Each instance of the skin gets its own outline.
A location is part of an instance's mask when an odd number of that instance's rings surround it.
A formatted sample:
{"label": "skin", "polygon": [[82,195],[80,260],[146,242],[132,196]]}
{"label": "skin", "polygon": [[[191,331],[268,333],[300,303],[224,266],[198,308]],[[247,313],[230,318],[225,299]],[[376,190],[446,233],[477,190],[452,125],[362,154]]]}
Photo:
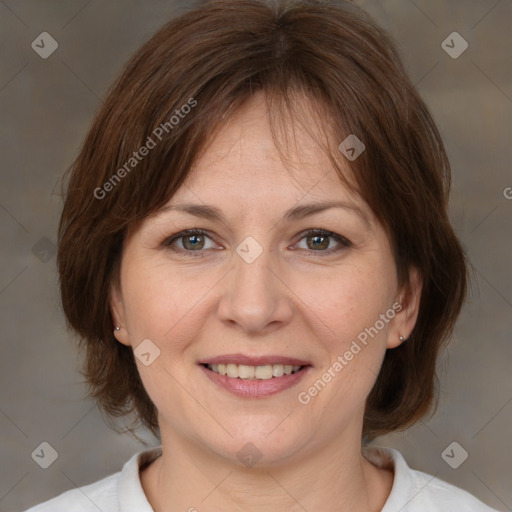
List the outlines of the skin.
{"label": "skin", "polygon": [[[158,409],[163,455],[141,472],[142,486],[155,512],[172,510],[225,511],[380,511],[389,495],[393,479],[392,471],[375,467],[361,455],[361,436],[365,401],[375,381],[387,349],[393,349],[412,331],[417,315],[421,283],[416,273],[411,271],[411,292],[399,313],[305,406],[298,402],[298,392],[307,391],[366,328],[371,327],[401,296],[389,240],[367,204],[342,184],[324,152],[300,126],[293,127],[297,144],[289,147],[286,162],[281,159],[272,138],[263,95],[259,93],[230,119],[196,163],[187,180],[168,204],[189,203],[214,205],[223,211],[225,223],[170,210],[147,219],[128,233],[122,255],[120,287],[111,286],[111,310],[120,331],[114,331],[118,341],[135,349],[143,339],[150,339],[161,353],[148,367],[136,360],[143,384]],[[200,359],[233,353],[252,355],[282,355],[308,360],[313,367],[298,385],[266,398],[239,398],[211,382],[197,364]],[[298,220],[284,221],[284,212],[298,204],[342,200],[361,210],[332,208]],[[330,253],[340,242],[328,237],[316,249],[314,235],[303,237],[304,230],[321,227],[347,238],[352,245]],[[238,245],[250,235],[264,250],[256,260],[249,264],[235,252]],[[164,242],[184,229],[203,228],[210,234],[194,246],[189,235],[174,241],[175,252]],[[248,442],[254,443],[262,457],[254,467],[245,467],[236,454]]]}

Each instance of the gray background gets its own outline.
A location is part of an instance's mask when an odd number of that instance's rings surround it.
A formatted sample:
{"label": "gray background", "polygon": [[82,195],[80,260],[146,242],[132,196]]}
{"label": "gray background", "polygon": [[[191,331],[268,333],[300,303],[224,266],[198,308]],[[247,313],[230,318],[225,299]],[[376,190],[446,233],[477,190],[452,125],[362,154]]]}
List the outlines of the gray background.
{"label": "gray background", "polygon": [[[0,231],[1,236],[0,285],[1,380],[0,395],[0,511],[18,511],[75,486],[90,483],[120,469],[130,455],[144,447],[127,436],[119,436],[107,428],[96,406],[85,399],[75,342],[66,331],[59,302],[54,250],[61,203],[56,183],[76,154],[103,94],[129,56],[177,10],[176,1],[65,1],[0,0],[0,72],[1,150]],[[411,77],[431,109],[447,145],[454,173],[451,219],[474,265],[474,286],[457,327],[453,342],[440,361],[441,400],[437,413],[409,430],[379,439],[378,444],[400,448],[410,465],[464,488],[498,510],[512,510],[511,420],[512,416],[512,343],[512,275],[510,271],[512,202],[504,196],[512,185],[511,160],[512,82],[511,41],[512,1],[385,0],[360,2],[396,39]],[[30,455],[43,440],[53,445],[59,457],[48,469],[39,468]],[[455,30],[470,44],[460,58],[452,59],[440,45]],[[468,460],[453,470],[440,455],[454,440],[469,453]],[[44,60],[30,46],[44,30],[57,40],[59,48]],[[452,459],[458,460],[462,452],[456,446]],[[141,436],[154,444],[149,433]]]}

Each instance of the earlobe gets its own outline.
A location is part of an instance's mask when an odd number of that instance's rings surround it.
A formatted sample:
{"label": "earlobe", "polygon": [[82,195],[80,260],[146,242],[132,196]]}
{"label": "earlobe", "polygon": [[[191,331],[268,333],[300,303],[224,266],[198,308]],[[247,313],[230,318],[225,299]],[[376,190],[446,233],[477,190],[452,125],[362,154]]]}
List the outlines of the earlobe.
{"label": "earlobe", "polygon": [[420,305],[422,288],[423,283],[419,271],[415,268],[411,268],[409,274],[409,283],[406,290],[401,291],[398,301],[401,307],[395,316],[393,323],[388,334],[387,348],[395,348],[402,344],[407,342],[415,326],[418,317]]}
{"label": "earlobe", "polygon": [[130,346],[130,339],[129,334],[126,328],[126,321],[123,304],[118,289],[114,286],[112,286],[110,292],[110,304],[111,316],[114,322],[113,329],[114,337],[121,343],[127,346]]}
{"label": "earlobe", "polygon": [[125,329],[117,325],[114,329],[114,337],[121,343],[127,346],[131,346],[131,345],[128,333]]}

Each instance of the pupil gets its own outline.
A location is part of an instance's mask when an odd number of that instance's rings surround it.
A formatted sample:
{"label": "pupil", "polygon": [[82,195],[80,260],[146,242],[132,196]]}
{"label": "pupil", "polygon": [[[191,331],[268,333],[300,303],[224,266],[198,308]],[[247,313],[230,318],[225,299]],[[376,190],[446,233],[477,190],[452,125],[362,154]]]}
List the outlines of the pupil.
{"label": "pupil", "polygon": [[[313,236],[313,246],[319,248],[317,247],[321,247],[325,246],[325,239],[327,239],[327,237],[318,235],[314,235],[316,236]],[[322,240],[324,240],[324,243],[322,243]]]}
{"label": "pupil", "polygon": [[200,236],[196,235],[189,235],[188,240],[189,243],[192,247],[196,247],[200,245]]}
{"label": "pupil", "polygon": [[326,237],[315,235],[313,238],[313,245],[316,247],[320,247],[322,244],[322,240]]}

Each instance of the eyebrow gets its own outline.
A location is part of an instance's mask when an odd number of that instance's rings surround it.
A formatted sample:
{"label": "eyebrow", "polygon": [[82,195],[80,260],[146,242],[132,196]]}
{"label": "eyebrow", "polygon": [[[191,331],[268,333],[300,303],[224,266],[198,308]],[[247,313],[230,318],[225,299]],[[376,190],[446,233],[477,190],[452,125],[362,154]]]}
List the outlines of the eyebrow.
{"label": "eyebrow", "polygon": [[[364,212],[356,205],[342,201],[334,202],[326,202],[322,202],[299,205],[292,208],[284,213],[283,220],[288,221],[302,219],[308,216],[333,208],[340,208],[357,214],[371,230],[371,224]],[[177,211],[189,214],[194,216],[224,223],[226,223],[226,219],[222,211],[215,206],[186,203],[184,204],[176,204],[166,205],[159,210],[157,214],[161,214],[170,211]]]}

